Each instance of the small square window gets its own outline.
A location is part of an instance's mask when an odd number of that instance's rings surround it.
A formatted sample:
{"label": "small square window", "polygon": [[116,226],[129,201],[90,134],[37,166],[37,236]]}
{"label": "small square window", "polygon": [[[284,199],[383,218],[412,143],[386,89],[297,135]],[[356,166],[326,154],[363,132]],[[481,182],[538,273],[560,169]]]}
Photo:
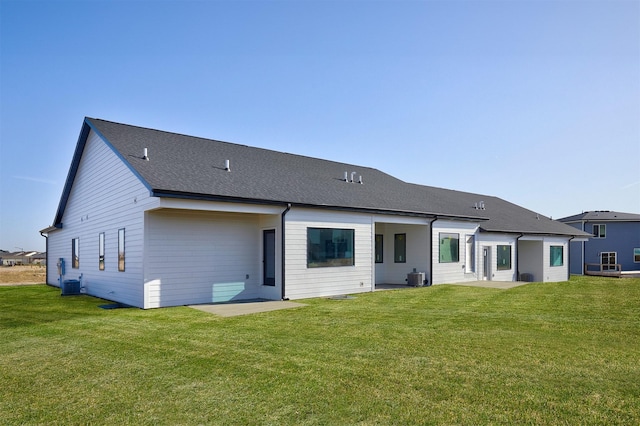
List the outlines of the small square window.
{"label": "small square window", "polygon": [[634,254],[633,252],[634,258],[634,262],[636,263],[640,263],[640,248],[634,248]]}
{"label": "small square window", "polygon": [[593,237],[596,238],[606,238],[606,225],[604,224],[596,224],[594,225],[593,226]]}
{"label": "small square window", "polygon": [[557,266],[563,266],[563,246],[550,246],[550,266],[554,267]]}

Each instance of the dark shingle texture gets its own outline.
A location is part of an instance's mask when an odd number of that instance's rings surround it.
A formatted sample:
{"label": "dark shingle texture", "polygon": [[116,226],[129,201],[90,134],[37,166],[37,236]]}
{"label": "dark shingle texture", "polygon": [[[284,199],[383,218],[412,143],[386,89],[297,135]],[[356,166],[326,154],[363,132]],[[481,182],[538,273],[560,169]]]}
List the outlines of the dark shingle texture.
{"label": "dark shingle texture", "polygon": [[640,221],[640,214],[627,213],[611,211],[589,211],[583,213],[559,219],[558,220],[565,223],[584,221]]}
{"label": "dark shingle texture", "polygon": [[[580,231],[495,197],[406,183],[376,169],[263,149],[116,123],[87,117],[86,122],[107,140],[142,178],[155,194],[173,194],[186,197],[217,198],[302,205],[375,210],[408,214],[437,215],[462,218],[475,218],[482,221],[481,226],[487,231],[574,235]],[[355,173],[355,180],[362,176],[364,184],[344,182],[344,172]],[[483,200],[486,208],[482,210],[473,206]],[[230,160],[230,172],[224,170],[225,160]],[[149,161],[142,159],[145,147],[148,151]]]}

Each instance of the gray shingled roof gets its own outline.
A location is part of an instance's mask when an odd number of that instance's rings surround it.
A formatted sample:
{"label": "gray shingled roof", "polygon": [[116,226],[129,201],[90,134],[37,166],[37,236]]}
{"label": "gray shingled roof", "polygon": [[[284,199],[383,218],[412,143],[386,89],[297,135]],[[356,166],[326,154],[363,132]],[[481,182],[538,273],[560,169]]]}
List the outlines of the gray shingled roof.
{"label": "gray shingled roof", "polygon": [[[356,165],[325,160],[213,140],[166,132],[86,117],[85,122],[104,139],[141,179],[155,196],[176,196],[180,197],[314,206],[383,212],[469,219],[480,221],[484,231],[571,235],[583,235],[580,231],[496,197],[406,183],[377,169]],[[361,175],[364,184],[344,182],[344,172],[355,172],[356,183]],[[88,132],[86,126],[82,130],[77,152],[81,151]],[[474,208],[479,201],[484,201],[485,210]],[[148,149],[149,162],[143,158],[144,148]],[[225,160],[229,160],[231,172],[224,169]],[[68,180],[74,178],[73,163]],[[66,199],[63,193],[62,209]]]}
{"label": "gray shingled roof", "polygon": [[618,212],[612,211],[589,211],[574,215],[559,219],[557,220],[566,223],[585,221],[636,221],[640,222],[640,214]]}

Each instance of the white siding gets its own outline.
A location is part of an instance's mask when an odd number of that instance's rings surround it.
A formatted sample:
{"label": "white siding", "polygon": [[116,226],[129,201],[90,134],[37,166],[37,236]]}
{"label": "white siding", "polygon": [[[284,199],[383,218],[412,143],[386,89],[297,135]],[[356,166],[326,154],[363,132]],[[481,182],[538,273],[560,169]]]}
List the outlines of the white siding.
{"label": "white siding", "polygon": [[[466,241],[467,236],[475,235],[478,227],[476,223],[450,221],[446,220],[437,220],[433,224],[431,248],[433,269],[432,278],[432,283],[436,284],[453,283],[478,280],[478,254],[479,252],[476,239],[475,261],[476,267],[474,273],[466,273],[467,246]],[[459,262],[440,263],[440,233],[454,233],[459,235]]]}
{"label": "white siding", "polygon": [[[285,252],[286,264],[285,289],[285,298],[296,299],[371,291],[372,283],[373,247],[372,219],[370,215],[292,208],[285,217],[286,248]],[[318,227],[348,229],[353,229],[355,242],[354,249],[354,266],[307,268],[307,227]]]}
{"label": "white siding", "polygon": [[[252,214],[205,212],[164,209],[146,213],[147,231],[145,282],[146,291],[145,308],[251,299],[268,297],[279,298],[279,289],[262,285],[261,250],[262,229],[274,229],[280,216],[264,216]],[[276,256],[276,270],[279,257]]]}
{"label": "white siding", "polygon": [[[488,233],[480,233],[478,236],[478,252],[479,256],[477,256],[479,262],[477,268],[479,279],[483,278],[482,251],[484,247],[490,248],[490,275],[489,280],[502,281],[517,281],[517,267],[516,263],[517,253],[517,236],[515,235]],[[507,245],[511,246],[511,268],[507,270],[497,270],[497,245]]]}
{"label": "white siding", "polygon": [[542,240],[529,240],[521,239],[518,243],[518,248],[519,252],[518,256],[519,264],[519,270],[520,274],[532,274],[532,281],[538,282],[542,282],[544,278],[543,255],[543,244]]}
{"label": "white siding", "polygon": [[[568,280],[569,255],[568,250],[568,238],[564,237],[545,237],[544,239],[543,260],[544,282],[559,282]],[[550,267],[550,247],[553,246],[563,246],[563,266]]]}
{"label": "white siding", "polygon": [[[56,264],[59,258],[64,258],[66,263],[66,274],[64,279],[76,279],[82,276],[82,281],[87,293],[99,297],[135,306],[142,307],[143,299],[142,277],[143,231],[143,211],[158,200],[149,196],[149,191],[122,161],[92,130],[87,140],[62,220],[63,228],[49,233],[49,258],[51,263],[48,269],[47,284],[59,285]],[[126,268],[124,272],[118,272],[117,255],[118,231],[121,227],[125,229]],[[98,270],[98,239],[101,232],[105,232],[105,271]],[[80,268],[73,270],[71,260],[71,240],[79,237]]]}
{"label": "white siding", "polygon": [[[383,263],[375,263],[376,277],[375,275],[376,284],[396,284],[407,285],[407,274],[415,270],[418,272],[425,272],[427,277],[429,277],[429,227],[425,224],[416,225],[408,224],[382,223],[377,223],[375,227],[375,234],[383,234]],[[406,234],[406,262],[395,263],[395,234]]]}

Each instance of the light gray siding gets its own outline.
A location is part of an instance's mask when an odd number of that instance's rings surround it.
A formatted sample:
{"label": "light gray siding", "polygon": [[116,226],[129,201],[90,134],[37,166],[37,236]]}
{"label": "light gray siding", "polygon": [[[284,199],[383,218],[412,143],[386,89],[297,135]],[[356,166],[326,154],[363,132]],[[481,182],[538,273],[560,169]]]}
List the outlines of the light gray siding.
{"label": "light gray siding", "polygon": [[[285,256],[286,260],[285,297],[292,299],[296,299],[371,291],[373,271],[372,266],[373,253],[372,249],[373,229],[372,219],[370,215],[294,208],[286,215],[285,237],[286,243]],[[307,227],[353,229],[355,242],[354,247],[354,266],[307,268]]]}
{"label": "light gray siding", "polygon": [[260,298],[280,298],[278,293],[272,286],[263,286],[261,264],[261,232],[275,225],[275,217],[253,214],[206,212],[163,209],[156,211],[148,212],[146,217],[147,229],[145,282],[146,294],[144,308],[148,308]]}
{"label": "light gray siding", "polygon": [[[544,282],[557,282],[566,281],[569,275],[568,238],[564,237],[545,237],[543,244],[543,262],[542,260]],[[563,246],[563,266],[550,266],[550,246]]]}
{"label": "light gray siding", "polygon": [[[429,239],[429,227],[425,224],[416,225],[412,224],[384,223],[376,223],[375,229],[375,233],[383,235],[383,263],[379,263],[375,264],[375,276],[376,284],[394,284],[407,285],[407,274],[413,272],[425,272],[427,278],[429,275],[429,258],[430,254]],[[406,258],[405,262],[395,262],[395,234],[406,234]]]}
{"label": "light gray siding", "polygon": [[[471,235],[475,235],[478,227],[476,223],[441,220],[437,220],[432,225],[433,229],[432,234],[431,247],[433,271],[432,276],[433,284],[439,284],[463,282],[477,280],[477,272],[467,273],[470,270],[466,267],[467,253],[466,237]],[[459,238],[459,258],[458,262],[440,263],[440,233],[449,233],[458,234]],[[473,261],[477,266],[478,251],[476,248]],[[476,266],[475,271],[478,270]]]}
{"label": "light gray siding", "polygon": [[[513,235],[492,233],[480,233],[478,238],[479,252],[480,256],[478,256],[480,262],[478,270],[480,279],[484,278],[483,269],[483,264],[481,256],[483,248],[489,248],[490,252],[489,259],[489,280],[502,281],[517,281],[517,264],[516,260],[518,256],[517,252],[518,248],[516,242],[517,236]],[[497,253],[499,245],[506,245],[511,246],[511,269],[498,270],[497,262],[498,258]]]}
{"label": "light gray siding", "polygon": [[[56,263],[60,257],[66,260],[66,279],[77,279],[82,275],[82,283],[87,294],[135,306],[142,306],[143,298],[142,278],[143,230],[143,210],[158,201],[149,195],[149,191],[111,149],[91,130],[84,150],[62,219],[63,228],[49,233],[49,257],[52,263],[48,269],[47,284],[59,286]],[[118,229],[125,229],[125,272],[118,271]],[[105,233],[105,271],[100,271],[98,265],[98,242],[100,233]],[[71,246],[73,238],[79,238],[80,268],[72,269]]]}

